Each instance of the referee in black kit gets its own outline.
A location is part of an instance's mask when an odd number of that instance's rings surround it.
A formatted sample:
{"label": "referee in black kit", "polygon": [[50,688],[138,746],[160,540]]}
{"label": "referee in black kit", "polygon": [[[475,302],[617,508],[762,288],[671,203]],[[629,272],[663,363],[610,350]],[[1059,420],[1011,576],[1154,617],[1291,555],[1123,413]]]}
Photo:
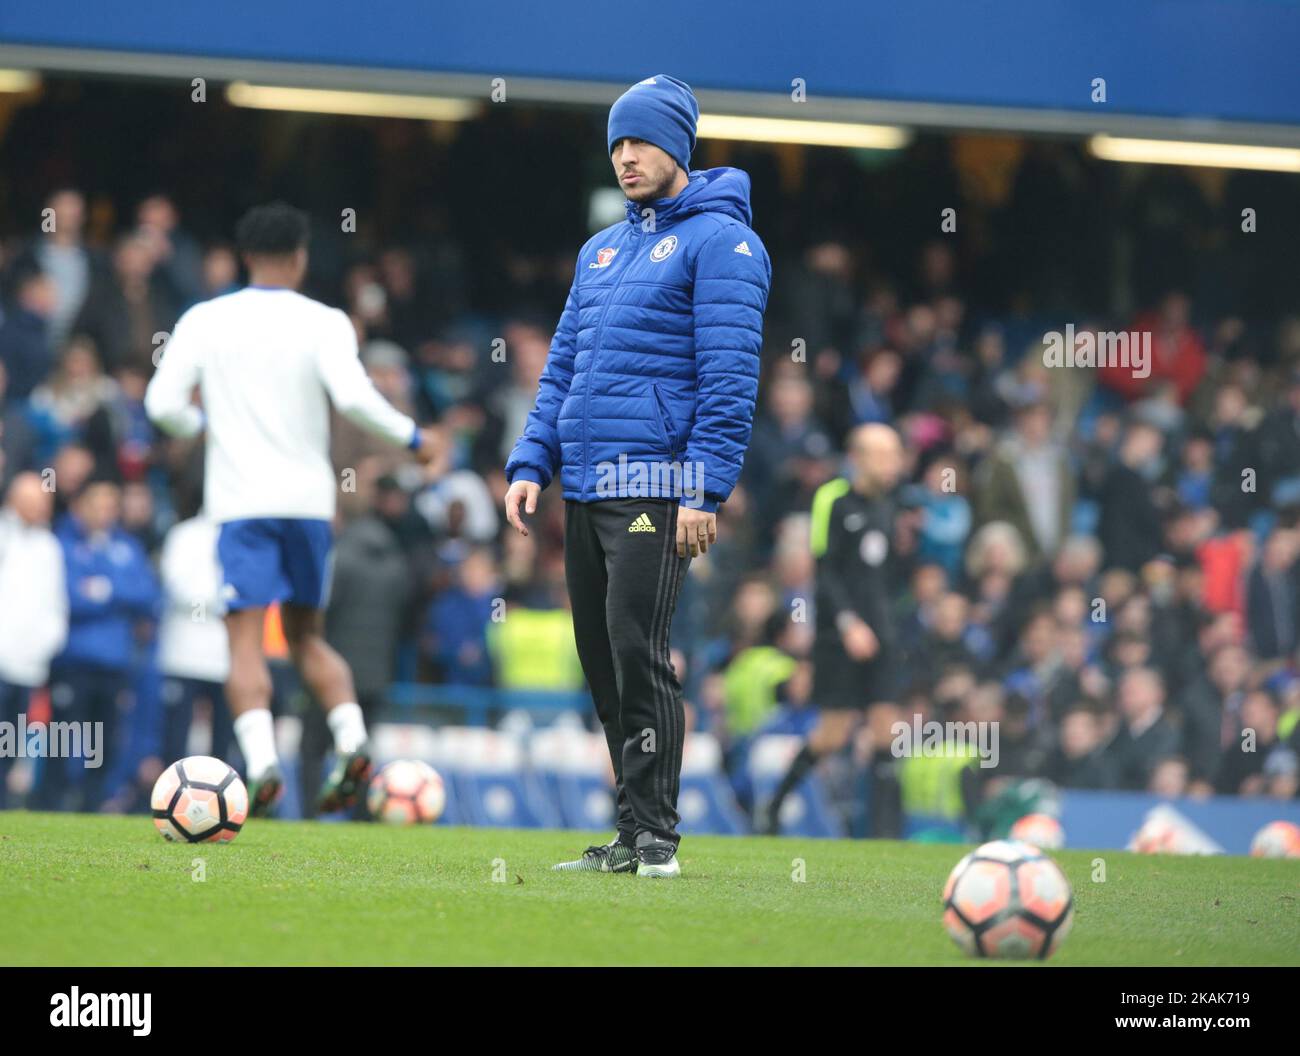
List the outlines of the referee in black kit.
{"label": "referee in black kit", "polygon": [[534,513],[540,491],[558,474],[565,500],[565,564],[578,652],[607,741],[616,782],[616,837],[555,868],[665,878],[679,876],[677,803],[685,735],[683,693],[669,655],[669,632],[677,595],[689,561],[716,541],[716,510],[736,485],[750,437],[757,387],[763,319],[772,274],[767,252],[751,226],[750,177],[736,167],[690,170],[699,110],[689,85],[660,73],[632,85],[611,107],[606,141],[617,180],[626,197],[626,218],[593,236],[579,252],[575,275],[523,434],[507,460],[506,519],[526,535],[522,515]]}
{"label": "referee in black kit", "polygon": [[875,735],[871,793],[872,836],[897,836],[901,821],[901,805],[889,730],[895,719],[901,671],[891,612],[895,573],[895,489],[903,470],[903,449],[897,433],[885,424],[858,426],[849,436],[848,453],[853,479],[837,478],[822,486],[814,496],[810,529],[811,545],[816,561],[816,623],[813,656],[813,700],[819,711],[817,723],[760,816],[760,828],[770,835],[779,833],[781,804],[822,758],[844,748],[860,722],[868,720]]}

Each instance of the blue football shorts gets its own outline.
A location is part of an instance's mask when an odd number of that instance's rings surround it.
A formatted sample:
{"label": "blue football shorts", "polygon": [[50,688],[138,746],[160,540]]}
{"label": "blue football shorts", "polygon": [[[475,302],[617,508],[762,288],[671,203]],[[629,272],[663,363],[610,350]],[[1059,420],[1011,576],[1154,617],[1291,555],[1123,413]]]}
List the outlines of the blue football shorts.
{"label": "blue football shorts", "polygon": [[319,609],[325,606],[329,582],[333,536],[331,523],[325,520],[298,518],[254,518],[221,523],[217,549],[223,577],[223,597],[228,611],[268,606],[278,602]]}

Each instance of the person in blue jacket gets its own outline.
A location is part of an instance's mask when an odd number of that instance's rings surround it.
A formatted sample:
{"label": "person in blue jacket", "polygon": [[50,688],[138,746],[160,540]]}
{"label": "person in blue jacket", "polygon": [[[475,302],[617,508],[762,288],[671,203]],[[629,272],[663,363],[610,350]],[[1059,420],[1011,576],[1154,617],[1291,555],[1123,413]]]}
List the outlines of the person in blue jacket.
{"label": "person in blue jacket", "polygon": [[50,760],[35,796],[42,807],[99,810],[113,765],[118,717],[128,709],[137,652],[137,625],[156,617],[160,593],[154,571],[142,546],[120,526],[120,489],[113,481],[93,476],[74,497],[69,514],[57,524],[55,533],[64,553],[66,582],[69,599],[69,629],[65,649],[52,662],[49,682],[53,721],[89,723],[94,735],[82,738],[82,756]]}
{"label": "person in blue jacket", "polygon": [[634,85],[615,102],[609,113],[607,143],[616,178],[626,197],[626,219],[598,233],[583,246],[526,427],[507,461],[506,519],[526,536],[523,515],[535,513],[539,494],[558,473],[565,502],[565,560],[578,651],[606,737],[616,780],[618,832],[615,839],[556,869],[632,873],[645,877],[678,876],[677,802],[684,738],[682,691],[667,648],[671,618],[687,564],[717,540],[716,511],[735,487],[750,438],[771,269],[766,248],[751,227],[750,177],[734,167],[690,171],[700,108],[688,84],[660,73]]}

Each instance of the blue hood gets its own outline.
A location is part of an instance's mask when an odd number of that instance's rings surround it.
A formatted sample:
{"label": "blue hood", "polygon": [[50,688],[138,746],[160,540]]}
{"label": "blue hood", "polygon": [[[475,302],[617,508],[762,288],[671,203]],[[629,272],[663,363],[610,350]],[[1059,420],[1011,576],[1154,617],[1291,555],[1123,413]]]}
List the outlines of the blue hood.
{"label": "blue hood", "polygon": [[648,208],[655,210],[656,224],[673,223],[697,213],[721,213],[749,227],[752,216],[750,201],[751,181],[746,171],[731,167],[719,167],[707,170],[695,170],[690,173],[688,185],[675,197],[656,200],[648,203],[626,202],[627,218],[630,223],[639,224],[643,221],[642,210]]}

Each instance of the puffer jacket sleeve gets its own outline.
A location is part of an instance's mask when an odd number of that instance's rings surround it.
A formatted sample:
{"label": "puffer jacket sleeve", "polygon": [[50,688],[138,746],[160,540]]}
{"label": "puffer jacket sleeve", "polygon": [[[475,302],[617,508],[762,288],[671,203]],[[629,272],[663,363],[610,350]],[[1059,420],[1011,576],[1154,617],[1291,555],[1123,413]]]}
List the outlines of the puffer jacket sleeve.
{"label": "puffer jacket sleeve", "polygon": [[770,286],[771,268],[767,252],[752,230],[730,224],[720,229],[701,249],[696,259],[694,279],[694,331],[697,381],[695,419],[687,442],[686,461],[704,467],[703,509],[711,511],[729,496],[739,477],[751,433],[757,390],[764,314]]}
{"label": "puffer jacket sleeve", "polygon": [[540,378],[537,399],[526,420],[524,431],[512,450],[505,467],[506,480],[511,483],[517,480],[533,481],[545,489],[561,465],[561,451],[558,433],[558,416],[562,405],[569,392],[573,377],[578,321],[577,274],[570,290],[549,350],[546,364]]}

